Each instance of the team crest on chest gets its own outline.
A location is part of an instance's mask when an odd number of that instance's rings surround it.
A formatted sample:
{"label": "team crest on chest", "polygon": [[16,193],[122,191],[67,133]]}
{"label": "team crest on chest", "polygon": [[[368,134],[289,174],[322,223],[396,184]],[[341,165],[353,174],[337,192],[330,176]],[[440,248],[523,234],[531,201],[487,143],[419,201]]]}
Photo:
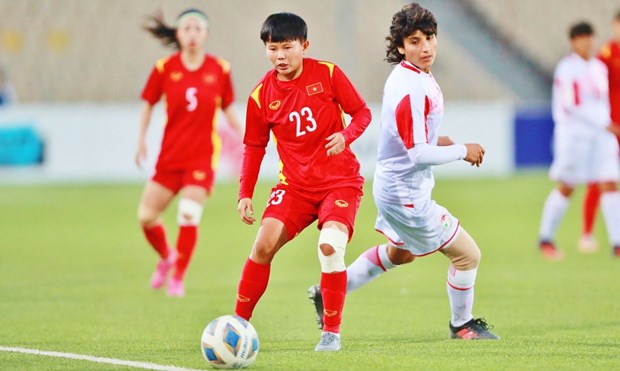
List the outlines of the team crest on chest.
{"label": "team crest on chest", "polygon": [[272,110],[276,110],[280,107],[281,103],[281,101],[280,100],[276,100],[272,102],[271,102],[268,107]]}
{"label": "team crest on chest", "polygon": [[172,80],[176,82],[180,80],[183,76],[183,73],[179,71],[175,71],[170,74],[171,81]]}
{"label": "team crest on chest", "polygon": [[322,82],[318,82],[307,86],[306,85],[306,89],[307,93],[309,96],[317,94],[323,92]]}

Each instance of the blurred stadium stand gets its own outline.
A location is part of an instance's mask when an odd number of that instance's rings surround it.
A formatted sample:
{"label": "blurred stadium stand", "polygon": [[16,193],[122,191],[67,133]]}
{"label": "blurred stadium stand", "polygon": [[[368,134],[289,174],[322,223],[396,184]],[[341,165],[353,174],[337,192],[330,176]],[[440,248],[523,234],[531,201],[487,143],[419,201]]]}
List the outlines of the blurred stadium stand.
{"label": "blurred stadium stand", "polygon": [[[277,0],[87,0],[0,0],[0,65],[7,67],[9,79],[17,91],[21,103],[14,108],[0,110],[0,127],[9,131],[28,123],[45,141],[41,179],[49,179],[51,174],[105,177],[125,178],[138,175],[131,162],[139,113],[139,94],[155,61],[171,53],[141,29],[146,15],[161,11],[172,24],[177,14],[189,7],[199,7],[210,16],[210,34],[207,51],[231,61],[239,114],[242,118],[247,94],[270,67],[264,55],[264,48],[259,38],[260,26],[268,14],[288,10],[301,15],[309,25],[310,57],[333,61],[344,70],[367,101],[377,109],[381,101],[384,81],[392,68],[385,62],[385,41],[392,15],[410,1],[396,0],[325,0],[303,1]],[[551,76],[556,62],[570,50],[566,33],[570,24],[583,19],[591,21],[597,29],[601,43],[611,36],[611,20],[620,4],[612,0],[418,0],[434,12],[439,22],[439,55],[433,70],[448,103],[444,130],[455,136],[455,141],[478,140],[491,149],[489,166],[475,175],[508,174],[517,168],[546,166],[550,160],[550,145],[553,126],[548,105]],[[356,143],[369,174],[373,170],[376,144],[371,133]],[[83,143],[101,143],[100,154],[109,151],[108,136],[114,141],[115,157],[103,164],[98,151],[86,156],[82,153],[93,148]],[[154,125],[164,120],[160,104]],[[444,173],[457,174],[460,169],[447,167]],[[155,126],[151,131],[154,136],[162,128]],[[11,178],[0,173],[0,182]],[[159,140],[156,135],[151,139],[154,147]],[[377,114],[372,127],[379,125]]]}

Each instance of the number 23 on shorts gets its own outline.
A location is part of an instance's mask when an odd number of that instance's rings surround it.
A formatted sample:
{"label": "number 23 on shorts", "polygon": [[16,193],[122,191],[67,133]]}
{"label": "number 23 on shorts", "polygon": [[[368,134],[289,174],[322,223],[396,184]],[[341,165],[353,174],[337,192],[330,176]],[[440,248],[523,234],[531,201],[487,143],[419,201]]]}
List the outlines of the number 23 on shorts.
{"label": "number 23 on shorts", "polygon": [[286,192],[286,190],[282,190],[280,189],[272,192],[269,199],[267,203],[267,206],[272,205],[276,206],[277,205],[281,204],[281,203]]}

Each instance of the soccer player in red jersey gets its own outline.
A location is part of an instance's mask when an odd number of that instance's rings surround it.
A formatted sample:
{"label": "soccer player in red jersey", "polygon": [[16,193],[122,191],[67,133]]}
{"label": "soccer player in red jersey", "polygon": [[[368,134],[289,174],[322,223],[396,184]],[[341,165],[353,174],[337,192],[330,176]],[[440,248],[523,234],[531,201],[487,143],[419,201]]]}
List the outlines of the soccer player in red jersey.
{"label": "soccer player in red jersey", "polygon": [[[620,10],[616,14],[612,23],[614,38],[607,43],[602,47],[598,57],[608,67],[609,94],[612,124],[612,127],[620,145]],[[580,250],[584,252],[592,252],[598,250],[598,245],[592,234],[594,224],[599,204],[601,193],[599,185],[595,183],[588,185],[583,206],[583,223],[582,234],[579,244]],[[620,256],[620,249],[614,249],[614,255]]]}
{"label": "soccer player in red jersey", "polygon": [[[165,95],[167,119],[161,149],[152,179],[146,184],[138,209],[138,217],[146,238],[161,258],[151,279],[151,286],[156,289],[165,285],[170,270],[174,268],[168,287],[168,294],[172,296],[185,296],[183,279],[197,241],[197,231],[206,198],[210,195],[214,180],[214,173],[221,145],[216,129],[218,109],[222,109],[230,125],[240,134],[241,127],[231,105],[234,98],[229,62],[203,52],[207,37],[208,20],[204,13],[195,9],[189,9],[179,14],[174,27],[167,26],[161,17],[151,17],[152,24],[145,28],[165,44],[175,47],[179,51],[157,61],[142,93],[144,103],[141,115],[138,146],[135,158],[138,167],[145,160],[147,152],[145,138],[154,105]],[[169,247],[161,216],[175,196],[181,191],[177,217],[179,228],[176,251]]]}
{"label": "soccer player in red jersey", "polygon": [[[235,314],[249,321],[257,303],[268,286],[271,261],[279,249],[317,219],[319,228],[318,255],[322,271],[320,282],[325,305],[324,316],[325,327],[315,351],[336,351],[340,349],[339,331],[346,290],[345,248],[353,233],[354,222],[362,194],[363,177],[359,173],[360,166],[349,145],[364,132],[371,120],[371,112],[364,101],[339,67],[331,63],[303,57],[308,49],[306,22],[298,16],[290,13],[271,14],[262,25],[261,38],[265,45],[267,57],[274,67],[258,84],[248,99],[244,153],[240,184],[238,211],[243,222],[250,225],[254,224],[252,198],[260,167],[271,132],[280,158],[280,182],[273,188],[252,249],[243,269],[239,284]],[[353,117],[346,127],[343,112]]]}

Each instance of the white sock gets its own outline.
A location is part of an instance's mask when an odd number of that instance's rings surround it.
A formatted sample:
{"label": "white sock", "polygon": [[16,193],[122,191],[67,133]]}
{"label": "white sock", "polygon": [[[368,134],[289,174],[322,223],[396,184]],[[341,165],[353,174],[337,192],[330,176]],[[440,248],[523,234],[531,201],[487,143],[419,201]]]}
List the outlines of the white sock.
{"label": "white sock", "polygon": [[542,241],[552,241],[556,230],[565,213],[569,203],[569,199],[562,194],[557,189],[553,189],[547,198],[544,206],[540,228],[540,232],[539,236]]}
{"label": "white sock", "polygon": [[452,326],[457,327],[461,326],[473,318],[472,311],[474,299],[474,286],[477,272],[477,268],[472,270],[464,271],[457,270],[451,265],[448,273],[447,288],[451,309],[451,322]]}
{"label": "white sock", "polygon": [[387,255],[387,245],[383,244],[384,245],[375,246],[367,250],[358,257],[347,269],[347,293],[348,293],[371,281],[382,273],[395,267],[396,267],[389,259]]}
{"label": "white sock", "polygon": [[607,192],[603,193],[600,200],[609,240],[612,246],[620,246],[620,193],[616,191],[612,192]]}

